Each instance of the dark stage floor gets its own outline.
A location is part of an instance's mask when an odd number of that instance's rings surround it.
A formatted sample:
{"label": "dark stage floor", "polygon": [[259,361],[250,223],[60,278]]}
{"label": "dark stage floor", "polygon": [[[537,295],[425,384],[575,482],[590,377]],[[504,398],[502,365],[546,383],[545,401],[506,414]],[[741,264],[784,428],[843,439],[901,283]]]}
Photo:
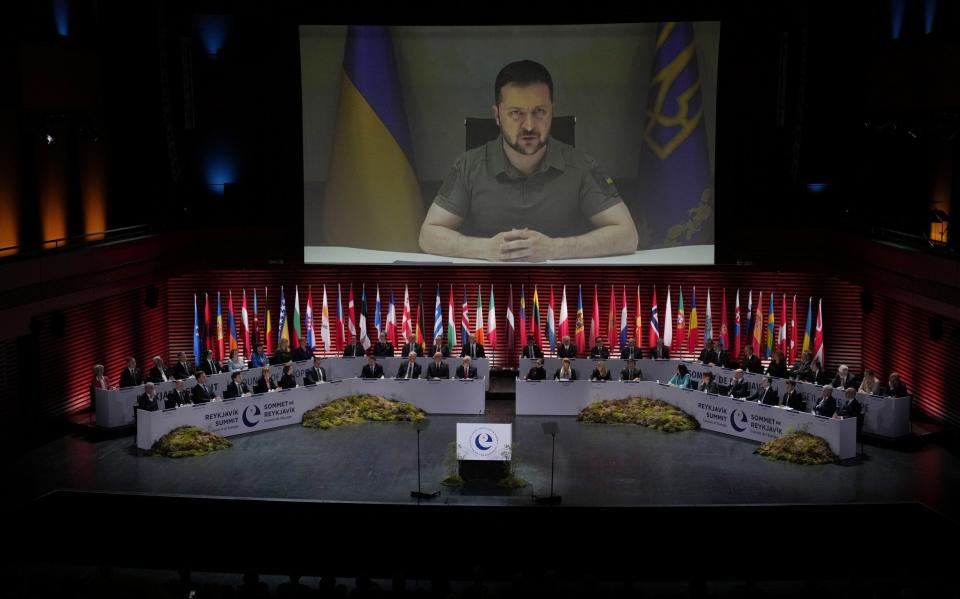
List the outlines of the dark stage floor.
{"label": "dark stage floor", "polygon": [[[550,479],[550,438],[541,433],[540,423],[548,419],[558,421],[556,489],[566,505],[615,506],[669,506],[759,504],[827,504],[920,502],[953,519],[960,520],[960,458],[952,448],[932,443],[912,449],[866,445],[863,458],[838,465],[811,467],[771,461],[752,454],[757,444],[705,431],[666,434],[638,427],[583,424],[572,418],[514,417],[512,400],[489,400],[483,421],[514,423],[518,475],[531,483],[525,490],[443,490],[438,503],[477,505],[529,505],[532,492],[547,493]],[[369,423],[323,431],[294,426],[232,438],[234,447],[205,457],[173,460],[141,455],[135,449],[132,436],[95,440],[76,433],[56,440],[18,459],[8,479],[21,482],[13,486],[25,501],[56,488],[175,495],[359,502],[411,503],[409,492],[417,486],[415,433],[408,423]],[[422,436],[423,479],[425,488],[440,489],[457,422],[479,420],[471,417],[435,416]]]}

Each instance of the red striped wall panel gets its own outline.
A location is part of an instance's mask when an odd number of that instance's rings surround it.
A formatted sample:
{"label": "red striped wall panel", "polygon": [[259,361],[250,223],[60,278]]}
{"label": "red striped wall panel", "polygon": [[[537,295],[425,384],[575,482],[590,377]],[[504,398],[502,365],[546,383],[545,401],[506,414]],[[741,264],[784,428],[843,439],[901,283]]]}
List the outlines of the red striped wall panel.
{"label": "red striped wall panel", "polygon": [[120,370],[125,367],[127,356],[134,356],[145,375],[152,365],[151,360],[154,355],[166,356],[168,352],[166,294],[164,286],[159,285],[157,307],[146,307],[146,289],[139,289],[102,300],[83,304],[64,310],[62,337],[53,325],[53,315],[47,314],[38,317],[40,325],[37,335],[37,354],[46,366],[54,358],[63,367],[53,376],[38,376],[37,409],[42,416],[51,417],[84,410],[89,407],[89,385],[94,364],[103,364],[111,384],[117,384]]}
{"label": "red striped wall panel", "polygon": [[931,340],[929,336],[932,314],[882,296],[875,296],[873,310],[864,315],[864,366],[873,370],[885,382],[889,372],[898,372],[914,397],[914,407],[933,418],[960,427],[960,407],[956,390],[951,387],[952,378],[949,366],[954,358],[960,354],[960,322],[942,319],[940,340]]}

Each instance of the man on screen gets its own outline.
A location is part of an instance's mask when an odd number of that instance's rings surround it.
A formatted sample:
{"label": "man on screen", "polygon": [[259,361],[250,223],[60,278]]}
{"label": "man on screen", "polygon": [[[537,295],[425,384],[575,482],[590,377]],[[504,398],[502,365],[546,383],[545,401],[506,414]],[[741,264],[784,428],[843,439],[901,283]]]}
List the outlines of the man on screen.
{"label": "man on screen", "polygon": [[537,261],[628,254],[637,250],[638,234],[634,220],[612,181],[591,157],[551,137],[550,133],[554,111],[552,77],[543,65],[528,59],[507,64],[496,77],[493,116],[502,133],[498,138],[461,155],[444,181],[427,214],[420,231],[420,247],[425,253],[500,261]]}

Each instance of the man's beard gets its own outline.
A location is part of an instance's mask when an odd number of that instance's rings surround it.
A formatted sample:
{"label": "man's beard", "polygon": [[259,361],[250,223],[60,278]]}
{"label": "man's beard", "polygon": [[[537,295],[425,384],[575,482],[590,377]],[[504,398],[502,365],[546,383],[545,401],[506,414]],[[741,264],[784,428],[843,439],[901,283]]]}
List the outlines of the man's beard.
{"label": "man's beard", "polygon": [[533,155],[540,151],[546,144],[546,139],[541,139],[538,135],[538,142],[536,146],[531,149],[529,149],[520,144],[520,138],[524,133],[523,131],[519,132],[516,138],[511,143],[511,141],[501,125],[501,133],[506,144],[521,155]]}

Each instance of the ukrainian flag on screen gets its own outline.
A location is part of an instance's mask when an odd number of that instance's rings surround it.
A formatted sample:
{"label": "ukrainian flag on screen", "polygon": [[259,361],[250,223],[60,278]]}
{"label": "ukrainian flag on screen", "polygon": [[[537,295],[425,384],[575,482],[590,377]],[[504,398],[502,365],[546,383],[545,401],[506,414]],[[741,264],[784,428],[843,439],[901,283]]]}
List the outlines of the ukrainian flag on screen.
{"label": "ukrainian flag on screen", "polygon": [[419,251],[418,237],[425,213],[418,182],[413,170],[412,145],[394,59],[391,37],[387,28],[378,26],[350,26],[347,35],[335,128],[333,148],[324,202],[323,225],[326,242],[331,245],[399,251]]}
{"label": "ukrainian flag on screen", "polygon": [[654,59],[646,111],[646,123],[641,144],[639,172],[640,210],[648,225],[653,247],[714,243],[714,203],[704,118],[703,97],[692,22],[667,22],[658,24]]}

